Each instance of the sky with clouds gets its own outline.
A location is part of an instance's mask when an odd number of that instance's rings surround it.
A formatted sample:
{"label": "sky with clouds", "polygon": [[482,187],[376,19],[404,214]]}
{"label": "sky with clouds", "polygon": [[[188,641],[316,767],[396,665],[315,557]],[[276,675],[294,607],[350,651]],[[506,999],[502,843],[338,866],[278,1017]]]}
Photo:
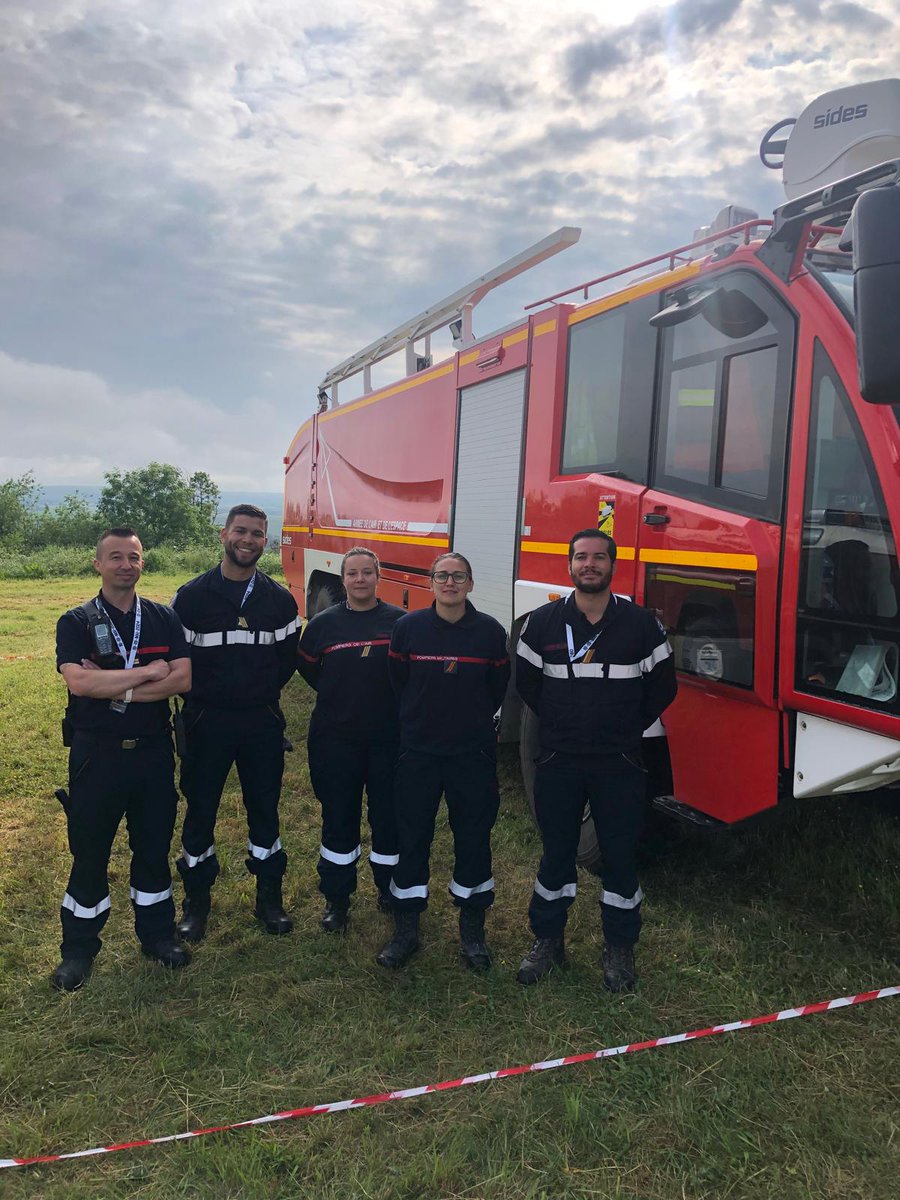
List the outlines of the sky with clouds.
{"label": "sky with clouds", "polygon": [[0,11],[0,479],[32,469],[39,483],[94,484],[108,471],[158,460],[209,473],[225,488],[280,489],[282,457],[296,428],[314,409],[316,386],[329,368],[381,334],[563,224],[584,229],[579,245],[497,292],[475,314],[476,334],[510,323],[530,300],[685,242],[728,201],[768,213],[782,198],[779,177],[761,166],[756,152],[764,130],[823,92],[855,82],[896,76],[900,0],[615,0],[455,0],[397,0],[392,6],[369,0],[197,0],[4,0]]}

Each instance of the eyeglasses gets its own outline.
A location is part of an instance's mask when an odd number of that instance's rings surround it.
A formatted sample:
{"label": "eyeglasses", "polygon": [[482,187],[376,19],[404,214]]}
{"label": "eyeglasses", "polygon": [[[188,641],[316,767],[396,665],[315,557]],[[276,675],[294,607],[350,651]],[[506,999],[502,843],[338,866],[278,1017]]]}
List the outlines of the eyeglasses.
{"label": "eyeglasses", "polygon": [[439,570],[431,574],[431,578],[438,583],[445,583],[452,579],[452,581],[458,584],[464,584],[470,577],[469,573],[465,571],[457,571],[449,572],[445,570]]}

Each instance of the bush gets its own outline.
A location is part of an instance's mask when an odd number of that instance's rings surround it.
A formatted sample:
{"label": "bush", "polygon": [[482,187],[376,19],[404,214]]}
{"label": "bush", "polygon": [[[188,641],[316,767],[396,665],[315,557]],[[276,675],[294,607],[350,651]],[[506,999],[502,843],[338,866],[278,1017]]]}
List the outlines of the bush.
{"label": "bush", "polygon": [[[75,547],[54,545],[28,551],[7,551],[0,553],[0,579],[10,580],[89,576],[94,576],[92,564],[94,547]],[[187,579],[213,567],[220,559],[220,552],[214,547],[202,545],[177,548],[168,546],[154,547],[145,552],[145,573],[182,575]],[[282,578],[280,551],[267,551],[260,560],[259,569],[278,579]]]}

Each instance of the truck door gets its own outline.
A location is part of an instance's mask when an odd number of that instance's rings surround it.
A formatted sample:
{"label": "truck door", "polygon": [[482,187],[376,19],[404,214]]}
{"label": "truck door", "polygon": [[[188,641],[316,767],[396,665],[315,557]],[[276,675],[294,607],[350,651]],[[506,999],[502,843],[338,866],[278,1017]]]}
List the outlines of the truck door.
{"label": "truck door", "polygon": [[777,803],[781,722],[776,696],[777,628],[787,437],[794,355],[795,319],[782,298],[753,271],[736,269],[705,277],[708,300],[692,307],[691,317],[664,329],[657,409],[656,449],[650,487],[642,498],[638,553],[642,599],[664,622],[674,650],[680,693],[664,718],[671,752],[676,799],[720,820],[734,822]]}

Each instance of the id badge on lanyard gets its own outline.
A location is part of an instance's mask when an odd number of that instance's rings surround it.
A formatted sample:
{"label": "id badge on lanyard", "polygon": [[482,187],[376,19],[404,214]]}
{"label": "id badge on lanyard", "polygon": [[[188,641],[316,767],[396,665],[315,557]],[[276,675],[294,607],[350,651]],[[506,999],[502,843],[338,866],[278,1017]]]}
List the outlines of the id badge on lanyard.
{"label": "id badge on lanyard", "polygon": [[570,664],[581,662],[592,648],[602,633],[601,629],[591,638],[576,652],[574,642],[571,625],[566,624],[566,631],[568,655]]}
{"label": "id badge on lanyard", "polygon": [[[256,579],[256,571],[249,580],[239,607],[242,610],[253,591]],[[239,617],[238,628],[247,629],[249,628],[245,617],[242,615]]]}
{"label": "id badge on lanyard", "polygon": [[[111,632],[117,648],[124,661],[124,669],[129,670],[133,668],[139,647],[142,618],[140,598],[136,596],[134,633],[130,650],[127,652],[118,630],[99,598],[96,602],[98,608],[106,617],[109,622]],[[121,714],[127,711],[127,702],[119,700],[111,700],[110,705],[111,711]]]}

